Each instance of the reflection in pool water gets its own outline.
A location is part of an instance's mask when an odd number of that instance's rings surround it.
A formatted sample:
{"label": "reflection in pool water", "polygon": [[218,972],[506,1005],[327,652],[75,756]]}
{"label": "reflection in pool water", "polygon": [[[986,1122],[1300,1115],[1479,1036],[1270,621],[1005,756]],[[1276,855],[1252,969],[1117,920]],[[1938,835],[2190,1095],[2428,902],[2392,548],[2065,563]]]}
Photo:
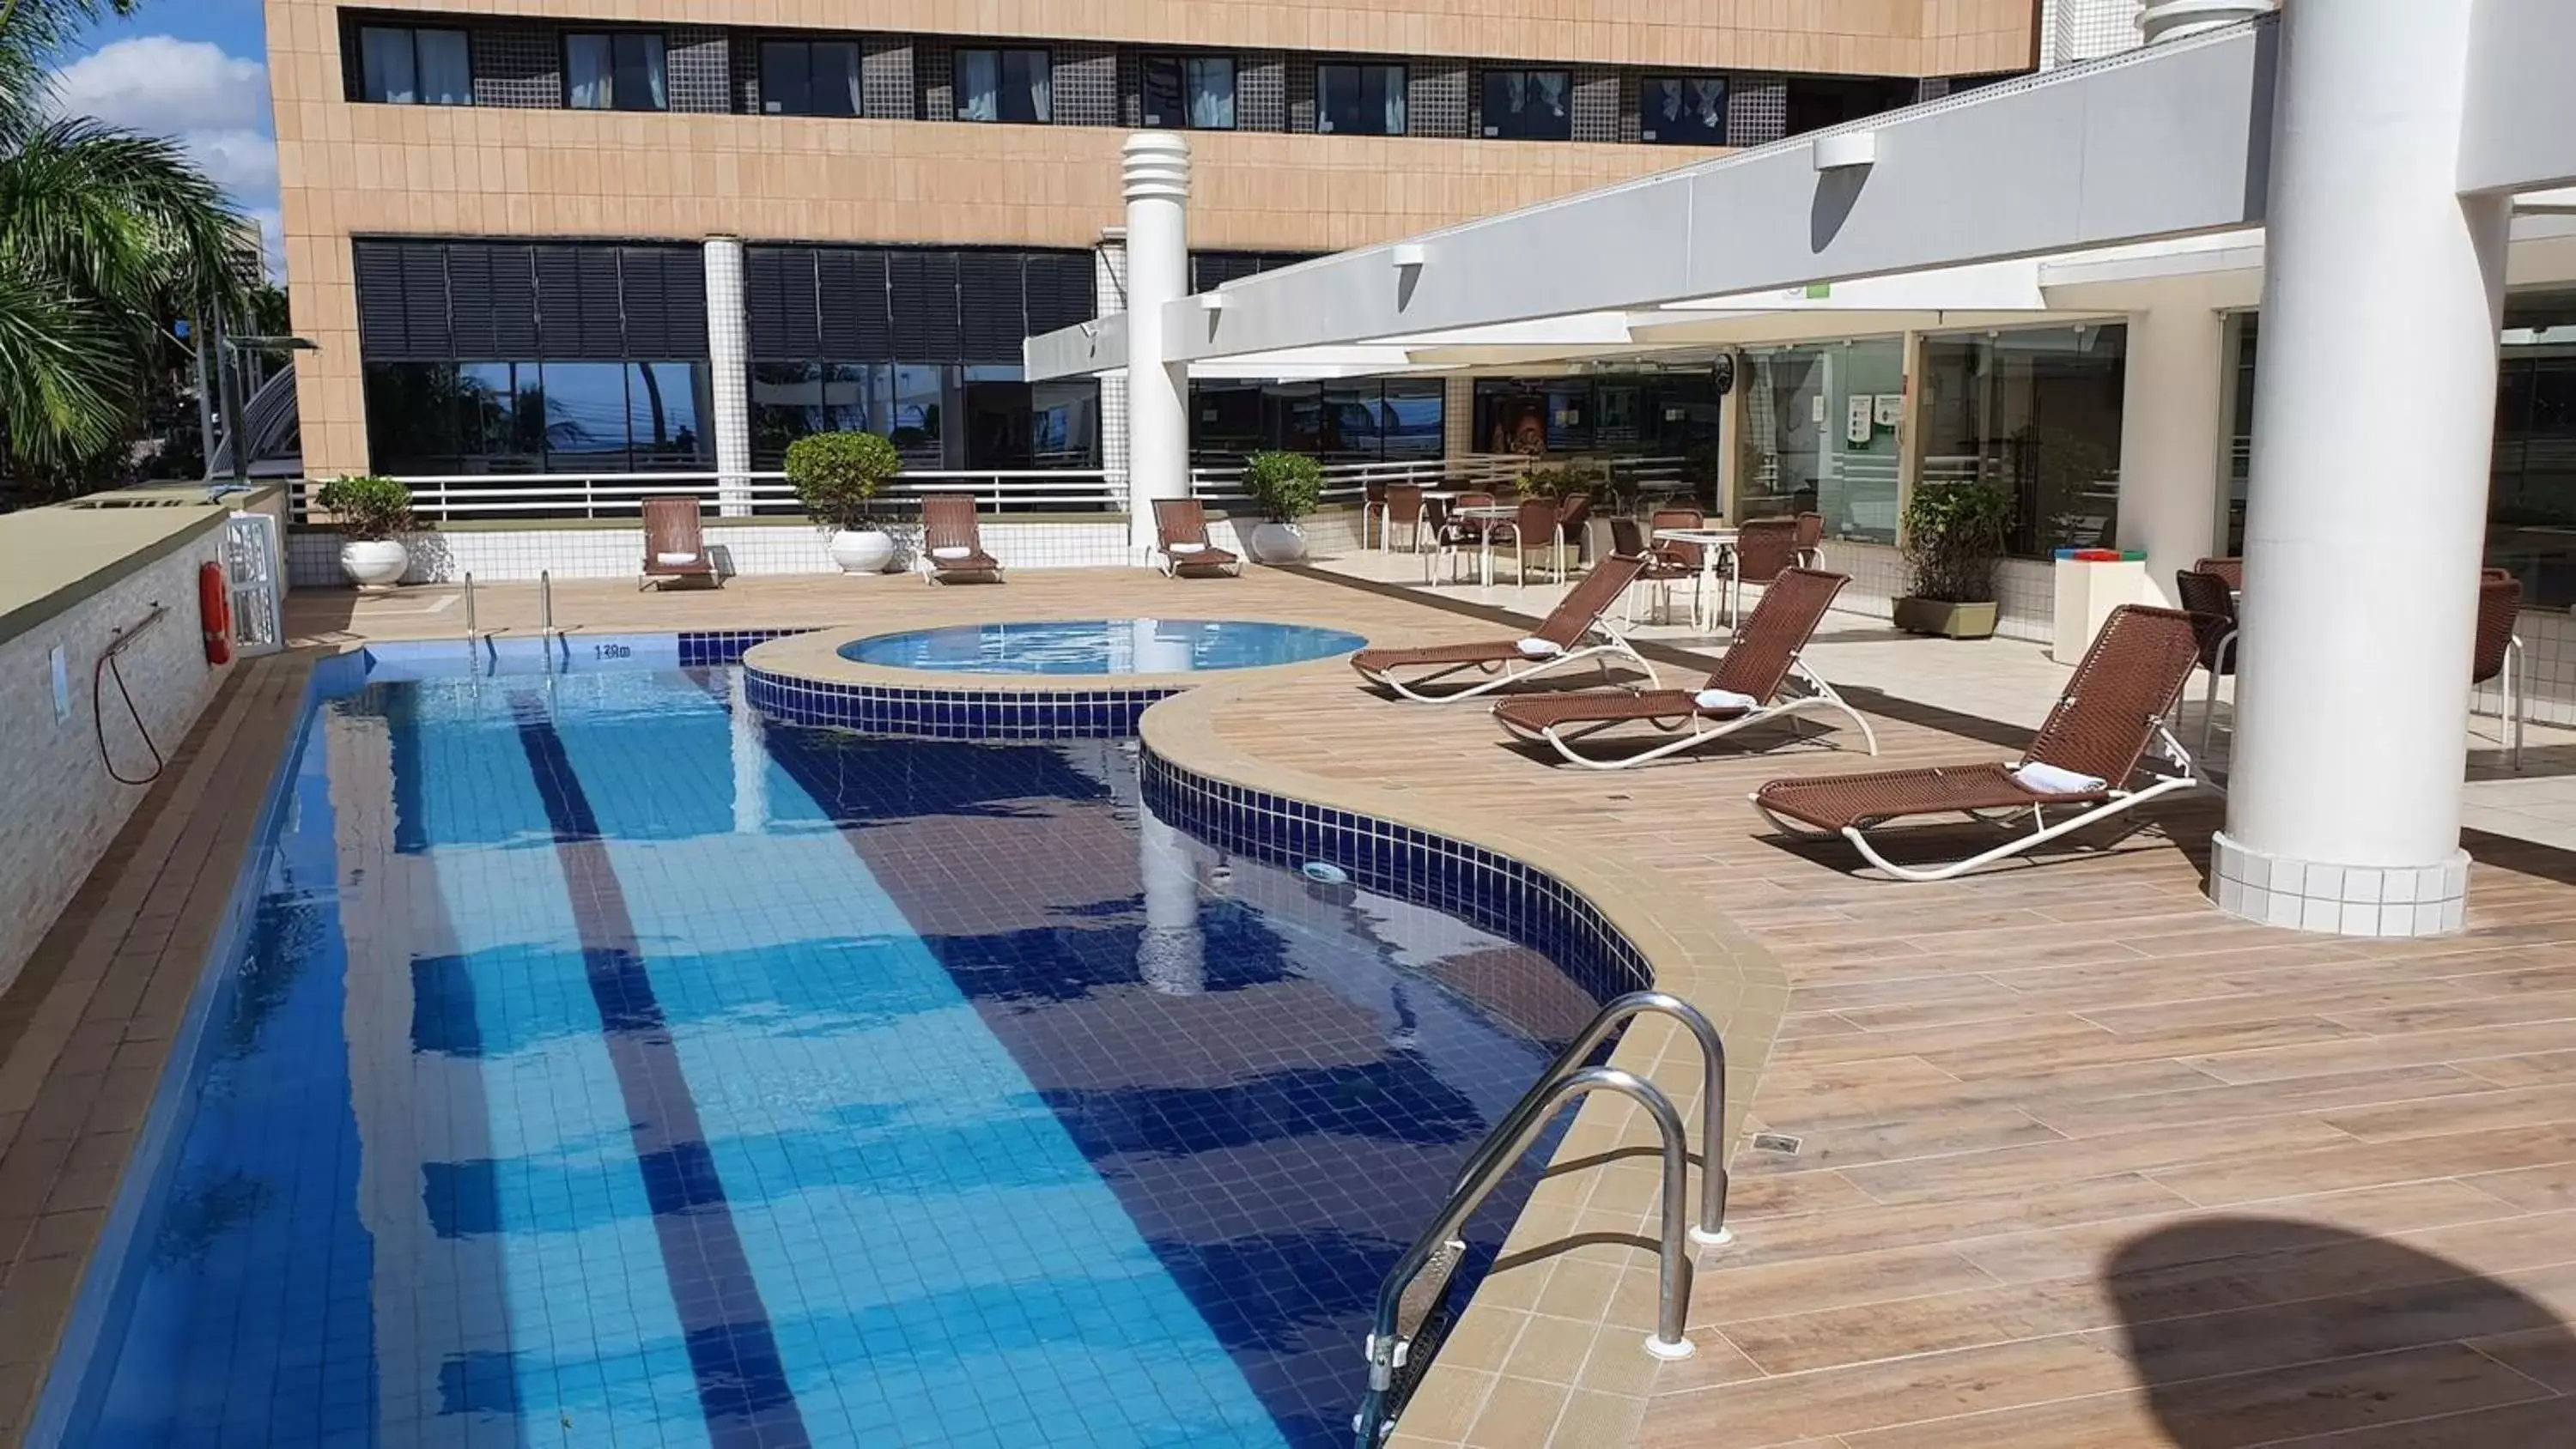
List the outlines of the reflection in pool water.
{"label": "reflection in pool water", "polygon": [[1257,621],[1138,619],[987,623],[890,634],[853,641],[838,648],[841,657],[861,664],[970,673],[1090,675],[1183,673],[1293,664],[1353,651],[1366,644],[1362,636],[1328,628]]}

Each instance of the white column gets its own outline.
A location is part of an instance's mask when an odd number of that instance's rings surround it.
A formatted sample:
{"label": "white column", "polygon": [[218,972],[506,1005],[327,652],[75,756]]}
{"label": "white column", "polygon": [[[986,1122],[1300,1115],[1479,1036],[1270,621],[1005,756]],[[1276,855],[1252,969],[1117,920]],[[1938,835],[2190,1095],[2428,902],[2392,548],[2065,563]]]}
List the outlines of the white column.
{"label": "white column", "polygon": [[[2428,934],[2461,926],[2467,861],[2458,844],[2468,683],[2491,445],[2508,203],[2492,197],[2463,201],[2454,191],[2473,0],[2361,5],[2309,2],[2284,11],[2271,166],[2261,360],[2255,388],[2238,724],[2226,830],[2215,841],[2214,885],[2223,910],[2276,924],[2370,934]],[[2356,383],[2358,360],[2405,357],[2402,399]]]}
{"label": "white column", "polygon": [[1123,146],[1126,226],[1128,358],[1125,372],[1128,438],[1126,460],[1132,548],[1140,561],[1156,540],[1152,501],[1188,496],[1187,363],[1165,363],[1163,304],[1188,295],[1185,204],[1189,186],[1189,150],[1186,138],[1175,132],[1145,132],[1131,136]]}
{"label": "white column", "polygon": [[710,356],[720,516],[743,517],[751,514],[748,396],[748,341],[743,295],[743,248],[739,237],[708,237],[704,243],[705,299]]}
{"label": "white column", "polygon": [[2117,532],[2121,547],[2145,550],[2152,602],[2175,602],[2175,573],[2213,553],[2222,457],[2223,400],[2229,372],[2223,365],[2223,316],[2195,294],[2130,314],[2127,333]]}

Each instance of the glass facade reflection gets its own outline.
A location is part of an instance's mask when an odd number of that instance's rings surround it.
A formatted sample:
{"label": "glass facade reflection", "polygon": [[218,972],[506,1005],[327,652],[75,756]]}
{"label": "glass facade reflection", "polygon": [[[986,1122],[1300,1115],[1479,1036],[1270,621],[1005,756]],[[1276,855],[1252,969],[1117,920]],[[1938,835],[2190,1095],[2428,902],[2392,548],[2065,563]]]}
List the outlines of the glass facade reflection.
{"label": "glass facade reflection", "polygon": [[2127,327],[2115,324],[1927,337],[1923,344],[1924,386],[1920,406],[1924,440],[1921,478],[1929,483],[1980,477],[2002,483],[2016,501],[2008,550],[2017,557],[2049,558],[2057,548],[2115,547]]}
{"label": "glass facade reflection", "polygon": [[1253,451],[1282,450],[1313,454],[1328,465],[1435,459],[1444,455],[1445,384],[1438,378],[1336,380],[1332,382],[1193,382],[1190,393],[1191,447],[1193,465],[1215,467],[1237,466]]}
{"label": "glass facade reflection", "polygon": [[1819,512],[1829,537],[1887,544],[1896,542],[1899,507],[1899,426],[1904,404],[1903,345],[1899,338],[1885,337],[1749,353],[1744,372],[1746,430],[1737,495],[1738,513],[1750,519]]}
{"label": "glass facade reflection", "polygon": [[705,361],[607,362],[572,361],[373,362],[364,368],[372,470],[400,477],[551,472],[605,474],[650,471],[713,471],[712,380]]}

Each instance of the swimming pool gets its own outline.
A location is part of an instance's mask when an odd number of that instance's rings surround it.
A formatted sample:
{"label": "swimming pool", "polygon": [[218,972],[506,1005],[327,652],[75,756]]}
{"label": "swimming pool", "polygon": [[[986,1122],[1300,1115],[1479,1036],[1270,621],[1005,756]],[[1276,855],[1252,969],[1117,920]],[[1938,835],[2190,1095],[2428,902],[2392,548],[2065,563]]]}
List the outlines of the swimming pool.
{"label": "swimming pool", "polygon": [[856,663],[945,672],[1069,675],[1107,675],[1184,673],[1294,664],[1354,651],[1367,643],[1361,636],[1336,629],[1260,621],[1133,618],[1110,620],[982,623],[889,634],[851,641],[839,647],[839,656]]}
{"label": "swimming pool", "polygon": [[[884,739],[773,724],[745,707],[738,668],[676,668],[677,650],[594,644],[581,672],[405,679],[393,668],[311,717],[246,950],[214,1005],[169,1170],[121,1267],[132,1308],[109,1326],[71,1442],[105,1444],[1336,1445],[1347,1442],[1369,1297],[1481,1136],[1597,1002],[1543,956],[1442,911],[1206,844],[1146,808],[1131,740],[993,743]],[[1474,1223],[1470,1285],[1536,1176],[1529,1164]]]}

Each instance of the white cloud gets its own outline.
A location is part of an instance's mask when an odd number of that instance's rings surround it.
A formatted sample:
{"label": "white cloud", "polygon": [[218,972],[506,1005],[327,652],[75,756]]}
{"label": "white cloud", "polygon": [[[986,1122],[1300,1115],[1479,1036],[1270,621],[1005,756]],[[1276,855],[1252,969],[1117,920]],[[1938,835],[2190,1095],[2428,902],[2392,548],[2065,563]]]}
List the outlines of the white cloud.
{"label": "white cloud", "polygon": [[283,270],[277,207],[277,149],[272,135],[267,71],[259,61],[230,55],[216,44],[155,35],[118,40],[65,66],[53,77],[57,108],[62,114],[91,117],[136,131],[172,138],[260,224],[273,273]]}

